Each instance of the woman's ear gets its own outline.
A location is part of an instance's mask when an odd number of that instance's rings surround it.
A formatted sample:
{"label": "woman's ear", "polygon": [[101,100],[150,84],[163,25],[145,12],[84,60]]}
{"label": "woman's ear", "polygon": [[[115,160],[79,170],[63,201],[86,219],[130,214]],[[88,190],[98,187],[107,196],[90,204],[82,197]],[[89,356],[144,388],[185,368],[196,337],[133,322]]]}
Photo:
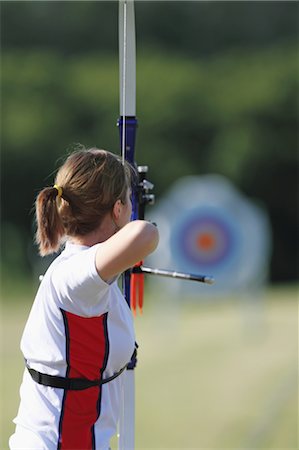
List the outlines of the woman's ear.
{"label": "woman's ear", "polygon": [[115,221],[118,221],[119,217],[120,217],[121,213],[122,204],[120,199],[118,199],[115,203],[113,207],[112,214]]}

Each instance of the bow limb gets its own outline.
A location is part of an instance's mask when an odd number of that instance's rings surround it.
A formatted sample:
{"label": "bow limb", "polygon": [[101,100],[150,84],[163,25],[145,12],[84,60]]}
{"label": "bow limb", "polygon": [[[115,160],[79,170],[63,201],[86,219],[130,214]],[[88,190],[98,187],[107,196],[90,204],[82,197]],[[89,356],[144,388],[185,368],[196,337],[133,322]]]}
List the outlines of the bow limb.
{"label": "bow limb", "polygon": [[119,54],[120,80],[120,116],[125,116],[134,117],[136,114],[136,49],[135,26],[134,0],[119,0]]}

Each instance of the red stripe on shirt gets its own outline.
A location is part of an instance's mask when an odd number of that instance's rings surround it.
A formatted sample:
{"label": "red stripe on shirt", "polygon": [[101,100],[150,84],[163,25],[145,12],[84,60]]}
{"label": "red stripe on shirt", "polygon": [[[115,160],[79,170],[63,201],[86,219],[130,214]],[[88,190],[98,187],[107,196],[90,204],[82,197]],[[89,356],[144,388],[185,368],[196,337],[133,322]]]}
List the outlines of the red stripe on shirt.
{"label": "red stripe on shirt", "polygon": [[[106,366],[107,362],[109,347],[107,328],[107,313],[99,317],[85,318],[62,310],[65,327],[66,343],[66,354],[68,367],[66,376],[74,378],[86,378],[92,380],[101,378]],[[101,394],[101,387],[96,386],[84,390],[78,391],[65,390],[64,395],[59,428],[59,439],[58,450],[90,450],[94,449],[94,434],[93,427],[100,414]]]}

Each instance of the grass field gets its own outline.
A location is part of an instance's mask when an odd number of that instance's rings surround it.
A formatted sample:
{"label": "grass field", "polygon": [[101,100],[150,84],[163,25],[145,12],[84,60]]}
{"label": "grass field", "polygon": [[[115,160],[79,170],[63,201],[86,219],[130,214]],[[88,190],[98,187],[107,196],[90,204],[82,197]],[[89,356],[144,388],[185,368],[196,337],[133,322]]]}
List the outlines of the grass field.
{"label": "grass field", "polygon": [[[298,449],[298,287],[268,289],[264,297],[258,301],[242,300],[213,300],[197,303],[191,301],[175,307],[155,294],[148,292],[148,299],[143,316],[136,319],[137,338],[140,345],[136,381],[137,410],[136,449]],[[1,369],[2,385],[0,450],[6,450],[8,438],[14,427],[12,420],[17,410],[19,399],[18,392],[23,370],[23,361],[19,349],[20,336],[30,308],[32,288],[25,286],[20,289],[11,286],[2,293],[1,326]]]}

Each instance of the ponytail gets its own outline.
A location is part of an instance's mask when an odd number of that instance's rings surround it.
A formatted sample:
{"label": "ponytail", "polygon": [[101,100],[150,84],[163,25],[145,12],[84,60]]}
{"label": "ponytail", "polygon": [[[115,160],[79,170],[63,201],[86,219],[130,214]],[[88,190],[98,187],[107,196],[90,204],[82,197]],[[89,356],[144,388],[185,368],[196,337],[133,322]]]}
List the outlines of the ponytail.
{"label": "ponytail", "polygon": [[127,200],[127,192],[134,178],[135,171],[127,162],[123,164],[121,158],[107,151],[95,148],[87,149],[83,148],[70,154],[57,172],[54,186],[45,188],[38,194],[36,201],[36,220],[37,224],[36,241],[39,247],[40,256],[44,256],[58,251],[65,237],[72,237],[83,236],[93,231],[99,226],[106,215],[111,212],[116,201],[120,199],[124,205]]}
{"label": "ponytail", "polygon": [[63,236],[64,238],[65,232],[64,227],[58,211],[58,203],[62,194],[61,188],[56,185],[54,186],[45,188],[38,194],[35,205],[36,213],[37,230],[36,235],[36,242],[39,248],[39,252],[42,257],[58,251],[60,247]]}

